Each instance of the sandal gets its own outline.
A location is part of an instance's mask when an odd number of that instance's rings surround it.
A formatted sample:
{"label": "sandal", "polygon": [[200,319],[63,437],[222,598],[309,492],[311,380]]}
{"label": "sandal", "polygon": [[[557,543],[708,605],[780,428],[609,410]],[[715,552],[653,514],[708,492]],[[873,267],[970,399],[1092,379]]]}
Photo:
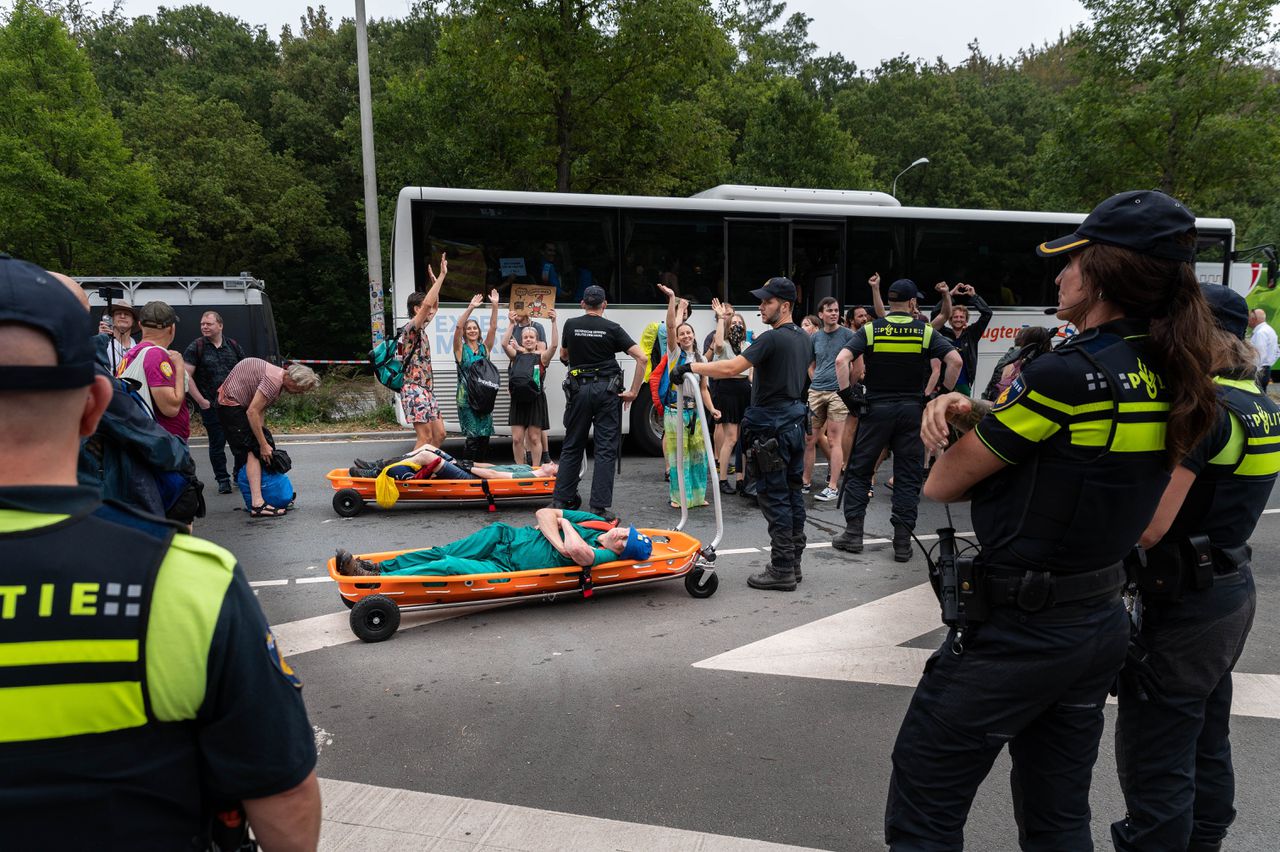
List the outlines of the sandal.
{"label": "sandal", "polygon": [[288,513],[286,509],[275,507],[268,503],[264,503],[259,505],[251,507],[249,516],[252,518],[272,518],[281,517]]}

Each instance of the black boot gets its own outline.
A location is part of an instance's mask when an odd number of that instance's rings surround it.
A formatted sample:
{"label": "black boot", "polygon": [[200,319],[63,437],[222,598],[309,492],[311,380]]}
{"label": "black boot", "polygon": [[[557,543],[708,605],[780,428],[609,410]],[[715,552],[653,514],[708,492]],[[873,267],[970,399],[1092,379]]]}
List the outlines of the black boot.
{"label": "black boot", "polygon": [[478,460],[477,455],[479,451],[478,446],[479,439],[474,437],[466,437],[464,443],[464,459],[474,461]]}
{"label": "black boot", "polygon": [[904,524],[893,523],[894,534],[892,542],[895,562],[908,562],[912,557],[913,550],[912,543],[912,528]]}
{"label": "black boot", "polygon": [[852,518],[846,519],[846,530],[835,537],[832,542],[833,548],[852,553],[861,553],[863,549],[864,523],[865,515],[859,515]]}
{"label": "black boot", "polygon": [[796,589],[798,580],[792,566],[775,566],[771,564],[762,571],[748,577],[747,584],[752,588],[763,590],[792,591]]}
{"label": "black boot", "polygon": [[1221,841],[1214,842],[1198,841],[1193,840],[1188,842],[1186,852],[1221,852],[1222,846]]}
{"label": "black boot", "polygon": [[807,539],[803,531],[793,534],[793,571],[797,585],[802,581],[802,559],[806,549]]}

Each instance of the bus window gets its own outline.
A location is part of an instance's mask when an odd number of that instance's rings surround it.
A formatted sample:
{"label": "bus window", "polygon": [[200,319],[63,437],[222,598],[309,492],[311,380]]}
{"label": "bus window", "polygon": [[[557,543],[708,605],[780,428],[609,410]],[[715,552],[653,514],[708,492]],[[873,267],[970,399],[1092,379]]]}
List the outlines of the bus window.
{"label": "bus window", "polygon": [[713,297],[723,298],[723,219],[719,216],[674,213],[658,210],[639,210],[622,214],[622,268],[620,302],[635,304],[665,304],[665,300],[656,289],[658,282],[667,285],[695,305],[708,305]]}
{"label": "bus window", "polygon": [[1034,250],[1041,242],[1061,236],[1061,227],[1029,223],[930,220],[914,223],[911,244],[910,275],[922,289],[931,291],[936,283],[944,281],[953,286],[960,282],[971,284],[991,306],[1038,306],[1056,303],[1055,278],[1062,265],[1039,257]]}
{"label": "bus window", "polygon": [[789,227],[787,223],[770,220],[747,221],[730,219],[726,222],[728,229],[728,300],[736,307],[748,307],[759,303],[750,294],[752,290],[760,288],[772,277],[787,275],[789,258]]}
{"label": "bus window", "polygon": [[905,276],[904,254],[905,226],[901,224],[850,219],[846,244],[846,272],[844,294],[837,294],[843,307],[861,305],[871,311],[872,301],[867,281],[875,273],[880,273],[882,296],[893,281]]}
{"label": "bus window", "polygon": [[[611,209],[456,203],[416,203],[414,208],[415,255],[437,266],[442,251],[449,256],[449,274],[441,294],[441,301],[467,301],[475,294],[497,288],[505,301],[514,283],[541,284],[555,287],[557,304],[578,304],[587,285],[598,284],[612,294],[616,284],[615,214]],[[428,286],[424,260],[414,272],[416,290],[425,291]]]}

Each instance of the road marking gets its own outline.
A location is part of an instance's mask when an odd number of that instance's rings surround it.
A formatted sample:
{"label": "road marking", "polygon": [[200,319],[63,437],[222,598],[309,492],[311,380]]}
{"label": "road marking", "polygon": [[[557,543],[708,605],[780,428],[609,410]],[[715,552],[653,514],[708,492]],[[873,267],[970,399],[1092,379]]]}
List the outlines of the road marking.
{"label": "road marking", "polygon": [[323,816],[320,849],[329,852],[351,849],[446,849],[457,852],[554,852],[565,849],[618,850],[668,850],[679,852],[797,852],[803,847],[611,819],[321,778]]}
{"label": "road marking", "polygon": [[[932,650],[901,645],[940,628],[939,605],[929,584],[925,583],[692,664],[696,667],[743,672],[914,687]],[[1280,719],[1280,675],[1234,672],[1232,715]]]}
{"label": "road marking", "polygon": [[333,578],[329,576],[308,576],[294,579],[294,582],[298,584],[305,584],[329,582],[333,582]]}
{"label": "road marking", "polygon": [[285,585],[289,583],[289,579],[275,579],[271,580],[252,581],[249,583],[250,587],[254,588]]}

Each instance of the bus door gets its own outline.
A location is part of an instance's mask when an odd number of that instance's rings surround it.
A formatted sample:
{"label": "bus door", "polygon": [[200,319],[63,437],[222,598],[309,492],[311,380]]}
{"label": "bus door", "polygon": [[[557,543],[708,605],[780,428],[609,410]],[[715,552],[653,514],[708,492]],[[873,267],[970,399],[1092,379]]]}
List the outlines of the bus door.
{"label": "bus door", "polygon": [[788,276],[797,284],[800,306],[795,315],[797,319],[810,311],[824,296],[835,295],[838,299],[843,290],[842,280],[844,241],[844,222],[834,220],[796,220],[725,218],[724,249],[727,299],[736,306],[745,307],[756,303],[749,291],[759,288],[771,277]]}

